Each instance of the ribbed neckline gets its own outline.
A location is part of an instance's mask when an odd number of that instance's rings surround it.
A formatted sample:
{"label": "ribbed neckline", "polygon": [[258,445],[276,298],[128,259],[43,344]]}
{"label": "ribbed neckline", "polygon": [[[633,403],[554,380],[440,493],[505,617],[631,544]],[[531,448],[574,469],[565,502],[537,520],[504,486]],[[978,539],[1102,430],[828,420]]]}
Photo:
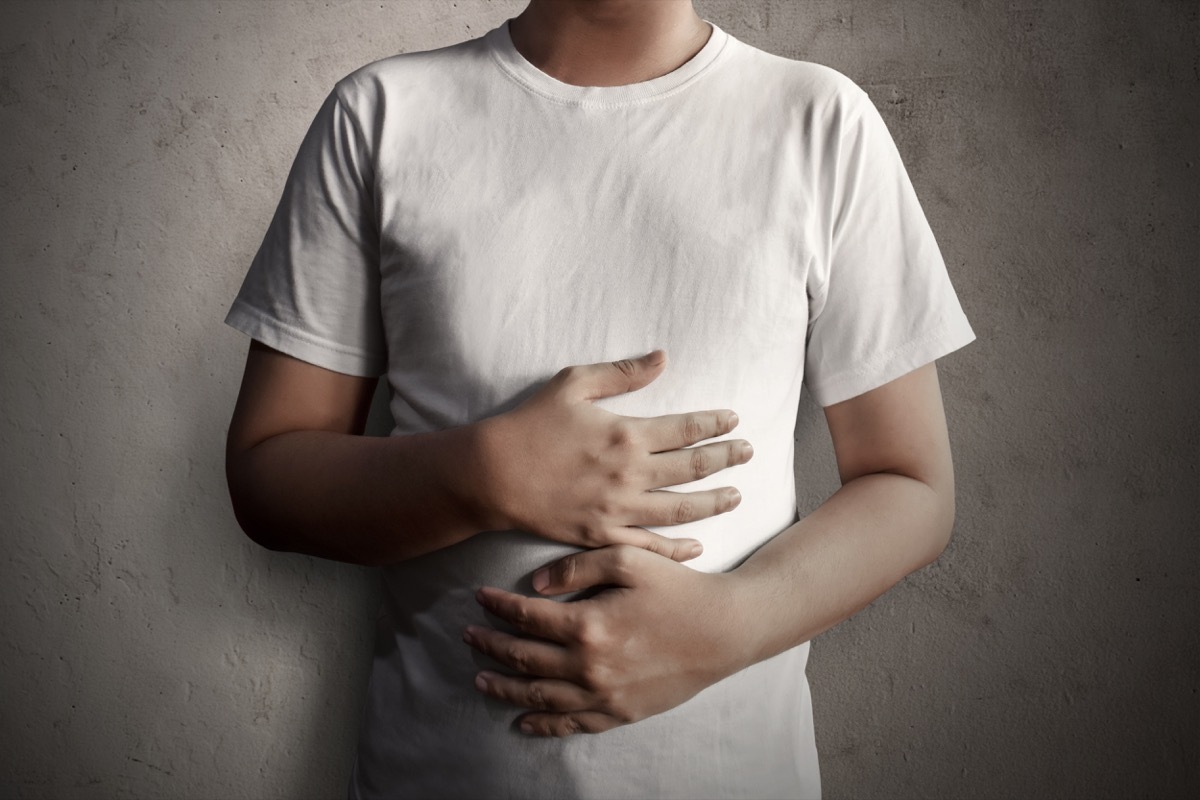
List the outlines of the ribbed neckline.
{"label": "ribbed neckline", "polygon": [[497,63],[509,76],[531,91],[550,100],[568,104],[604,107],[613,107],[634,104],[671,93],[698,77],[716,61],[725,48],[729,35],[710,21],[703,20],[713,28],[707,43],[689,60],[671,72],[650,80],[626,85],[597,87],[572,85],[558,80],[539,69],[521,55],[512,42],[509,30],[509,19],[484,35],[484,40]]}

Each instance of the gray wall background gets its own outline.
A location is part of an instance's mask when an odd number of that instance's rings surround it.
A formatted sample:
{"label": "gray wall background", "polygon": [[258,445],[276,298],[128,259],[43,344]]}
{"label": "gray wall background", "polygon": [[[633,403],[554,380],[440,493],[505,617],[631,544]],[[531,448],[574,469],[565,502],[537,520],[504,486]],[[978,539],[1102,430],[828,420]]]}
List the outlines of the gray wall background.
{"label": "gray wall background", "polygon": [[[1198,334],[1200,19],[1190,0],[879,0],[700,0],[700,13],[754,46],[836,67],[866,87],[890,123],[980,340],[940,363],[960,486],[956,536],[944,556],[851,620],[815,640],[810,670],[827,797],[1200,797],[1200,580],[1197,576]],[[367,570],[260,550],[241,535],[226,502],[222,442],[247,343],[220,322],[266,227],[300,137],[332,82],[368,60],[477,36],[521,10],[523,2],[284,2],[5,2],[0,5],[0,430],[3,636],[0,640],[0,794],[7,797],[334,797],[343,795],[368,662],[376,588]],[[807,510],[837,487],[821,412],[805,401],[798,426],[798,485]]]}

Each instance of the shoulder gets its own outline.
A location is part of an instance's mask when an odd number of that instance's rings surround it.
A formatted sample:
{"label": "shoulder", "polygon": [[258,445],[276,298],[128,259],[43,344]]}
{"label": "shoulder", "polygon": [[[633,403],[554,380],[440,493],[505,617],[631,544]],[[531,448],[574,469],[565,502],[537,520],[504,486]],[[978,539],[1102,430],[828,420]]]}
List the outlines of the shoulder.
{"label": "shoulder", "polygon": [[789,58],[765,51],[730,36],[734,50],[731,60],[734,77],[745,85],[755,85],[763,88],[761,94],[786,109],[803,112],[810,120],[836,122],[856,117],[868,108],[874,108],[869,96],[854,80],[834,68],[813,62]]}
{"label": "shoulder", "polygon": [[337,81],[332,90],[333,95],[339,103],[354,115],[364,119],[372,117],[389,106],[419,107],[423,102],[445,99],[447,92],[458,91],[480,72],[479,66],[488,56],[483,36],[438,48],[397,54],[368,63],[354,70]]}

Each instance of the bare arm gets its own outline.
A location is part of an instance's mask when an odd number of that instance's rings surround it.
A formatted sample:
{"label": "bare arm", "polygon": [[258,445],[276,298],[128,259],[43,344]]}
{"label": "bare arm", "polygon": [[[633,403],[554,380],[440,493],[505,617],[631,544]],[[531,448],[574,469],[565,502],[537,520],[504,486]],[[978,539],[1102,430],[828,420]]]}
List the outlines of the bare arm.
{"label": "bare arm", "polygon": [[[456,481],[455,463],[469,463],[476,430],[466,428],[395,440],[362,435],[377,379],[344,375],[301,362],[255,342],[251,347],[227,442],[226,470],[231,499],[239,523],[251,538],[267,548],[300,552],[353,563],[380,564],[452,544],[482,528],[481,512],[467,485]],[[401,534],[406,528],[435,532],[419,543],[406,541]]]}
{"label": "bare arm", "polygon": [[954,515],[953,469],[936,368],[931,363],[877,389],[826,409],[843,486],[813,513],[781,533],[729,574],[704,574],[632,548],[608,547],[567,557],[533,578],[545,595],[600,586],[616,586],[579,602],[564,603],[491,589],[479,592],[480,604],[532,638],[514,637],[493,629],[471,626],[467,642],[524,677],[482,673],[483,692],[534,711],[522,719],[537,736],[604,731],[672,708],[718,680],[808,640],[862,609],[909,573],[933,561],[948,542]]}
{"label": "bare arm", "polygon": [[246,534],[265,547],[368,565],[394,563],[455,544],[481,531],[518,528],[580,546],[600,546],[619,542],[650,549],[676,559],[694,558],[691,541],[658,536],[638,526],[678,524],[731,510],[739,502],[735,490],[719,489],[681,495],[654,489],[685,483],[749,459],[737,440],[679,449],[728,432],[737,421],[728,411],[697,412],[650,419],[619,417],[593,406],[593,399],[641,388],[659,375],[666,361],[660,353],[630,361],[573,367],[562,372],[517,409],[478,423],[430,433],[381,438],[362,435],[376,380],[343,375],[308,364],[255,342],[251,347],[227,442],[226,471],[234,511]]}
{"label": "bare arm", "polygon": [[733,573],[739,586],[734,595],[744,613],[754,610],[753,638],[747,649],[753,663],[808,640],[861,610],[906,576],[935,560],[949,542],[955,511],[953,465],[936,367],[932,363],[875,390],[825,409],[843,486],[814,512],[765,545]]}

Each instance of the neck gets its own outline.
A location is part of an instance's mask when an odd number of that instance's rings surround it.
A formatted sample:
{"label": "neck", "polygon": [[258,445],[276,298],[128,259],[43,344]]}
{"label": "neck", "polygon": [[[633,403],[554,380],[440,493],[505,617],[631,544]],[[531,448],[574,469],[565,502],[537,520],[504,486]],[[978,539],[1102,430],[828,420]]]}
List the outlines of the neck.
{"label": "neck", "polygon": [[650,80],[673,71],[696,55],[709,38],[712,28],[696,14],[690,0],[531,0],[528,7],[508,24],[514,47],[528,61],[540,70],[562,82],[580,86],[620,86]]}

